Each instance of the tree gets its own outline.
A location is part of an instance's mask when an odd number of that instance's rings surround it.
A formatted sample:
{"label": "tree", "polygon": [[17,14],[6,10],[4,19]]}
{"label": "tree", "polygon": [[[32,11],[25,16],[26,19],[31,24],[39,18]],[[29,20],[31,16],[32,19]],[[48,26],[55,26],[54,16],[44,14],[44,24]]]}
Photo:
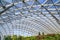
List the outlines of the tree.
{"label": "tree", "polygon": [[4,36],[4,40],[12,40],[11,36]]}
{"label": "tree", "polygon": [[23,38],[24,37],[20,36],[19,35],[18,40],[22,40]]}
{"label": "tree", "polygon": [[12,38],[12,40],[17,40],[17,35],[13,35]]}

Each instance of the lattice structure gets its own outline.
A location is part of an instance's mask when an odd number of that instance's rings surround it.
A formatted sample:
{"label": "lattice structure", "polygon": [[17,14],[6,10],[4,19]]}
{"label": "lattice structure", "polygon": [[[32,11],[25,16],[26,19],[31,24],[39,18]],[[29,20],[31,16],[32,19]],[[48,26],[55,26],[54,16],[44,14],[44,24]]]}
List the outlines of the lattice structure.
{"label": "lattice structure", "polygon": [[60,33],[60,0],[0,0],[0,35],[3,35],[1,36],[6,35],[13,35],[11,34],[22,35],[26,36],[37,35],[39,31],[40,32],[42,33],[43,31],[45,34],[52,33]]}

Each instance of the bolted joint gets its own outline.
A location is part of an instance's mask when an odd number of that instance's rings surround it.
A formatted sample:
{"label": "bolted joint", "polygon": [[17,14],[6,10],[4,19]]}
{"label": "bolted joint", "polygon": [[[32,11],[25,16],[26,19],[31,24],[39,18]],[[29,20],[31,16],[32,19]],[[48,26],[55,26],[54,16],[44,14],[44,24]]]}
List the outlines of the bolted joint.
{"label": "bolted joint", "polygon": [[42,4],[41,7],[44,7]]}
{"label": "bolted joint", "polygon": [[23,3],[25,3],[25,0],[22,0]]}
{"label": "bolted joint", "polygon": [[38,0],[34,0],[36,1]]}

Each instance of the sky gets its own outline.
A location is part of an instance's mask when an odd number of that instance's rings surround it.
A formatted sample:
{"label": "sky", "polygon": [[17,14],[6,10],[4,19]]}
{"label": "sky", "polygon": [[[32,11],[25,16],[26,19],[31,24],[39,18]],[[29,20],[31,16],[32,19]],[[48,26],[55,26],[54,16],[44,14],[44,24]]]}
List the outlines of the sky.
{"label": "sky", "polygon": [[[23,31],[20,31],[20,32],[18,30],[14,30],[14,34],[19,34],[20,33],[21,35],[27,36],[27,35],[30,35],[31,36],[31,34],[29,34]],[[10,3],[12,2],[12,0],[4,0],[4,1],[6,1]],[[38,0],[42,4],[45,0]],[[57,0],[53,0],[53,2],[56,2]],[[3,1],[3,0],[2,0]],[[30,2],[31,3],[31,2]],[[6,28],[7,28],[7,27]]]}

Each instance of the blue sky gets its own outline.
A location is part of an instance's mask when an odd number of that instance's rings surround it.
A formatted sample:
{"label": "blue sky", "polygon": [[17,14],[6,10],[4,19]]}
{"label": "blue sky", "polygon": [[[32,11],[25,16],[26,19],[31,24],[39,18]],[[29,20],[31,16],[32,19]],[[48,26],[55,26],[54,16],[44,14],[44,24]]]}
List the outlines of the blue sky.
{"label": "blue sky", "polygon": [[[23,31],[17,32],[19,31],[15,30],[14,31],[15,34],[19,34],[20,33],[22,35],[26,35],[24,36],[29,35],[31,35]],[[42,3],[46,0],[37,0],[41,3]],[[10,3],[13,1],[11,0],[4,0]],[[54,2],[58,1],[56,0],[52,1]],[[30,3],[31,3],[31,2],[30,1]]]}

